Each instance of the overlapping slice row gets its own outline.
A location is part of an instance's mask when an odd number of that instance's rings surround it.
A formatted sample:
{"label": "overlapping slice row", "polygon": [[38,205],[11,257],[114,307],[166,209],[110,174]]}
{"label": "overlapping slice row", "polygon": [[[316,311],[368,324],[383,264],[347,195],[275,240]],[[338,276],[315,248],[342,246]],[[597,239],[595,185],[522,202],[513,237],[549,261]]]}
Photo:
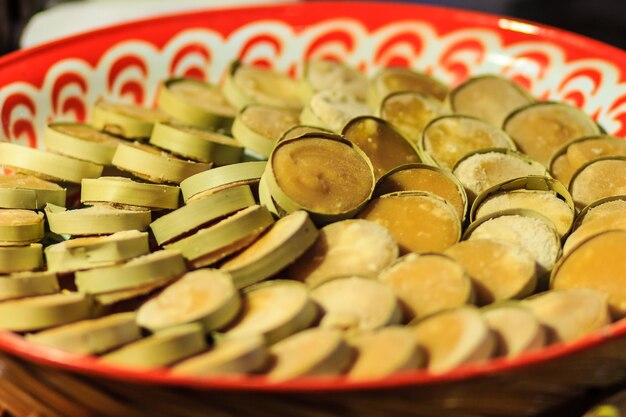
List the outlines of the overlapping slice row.
{"label": "overlapping slice row", "polygon": [[0,180],[0,328],[26,334],[29,340],[59,349],[100,356],[108,365],[139,368],[171,367],[174,374],[201,376],[235,373],[264,373],[270,382],[308,376],[345,374],[356,381],[422,368],[436,373],[499,356],[517,356],[551,343],[572,342],[624,315],[624,298],[618,278],[625,274],[620,263],[626,205],[620,176],[624,146],[619,139],[601,135],[597,123],[567,104],[536,102],[515,83],[496,76],[475,77],[452,90],[428,74],[401,68],[381,69],[371,80],[343,63],[315,60],[304,66],[301,78],[241,63],[233,64],[223,86],[182,78],[165,79],[158,92],[157,109],[102,100],[97,102],[89,124],[53,122],[45,133],[46,152],[0,143],[0,163],[10,172]]}

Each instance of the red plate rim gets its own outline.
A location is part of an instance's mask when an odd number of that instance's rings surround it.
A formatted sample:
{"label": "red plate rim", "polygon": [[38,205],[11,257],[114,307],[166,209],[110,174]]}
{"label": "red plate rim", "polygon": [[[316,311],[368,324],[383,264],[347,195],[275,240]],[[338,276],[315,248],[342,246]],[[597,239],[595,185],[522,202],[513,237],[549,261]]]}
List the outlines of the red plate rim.
{"label": "red plate rim", "polygon": [[[525,353],[515,358],[496,358],[484,363],[465,365],[441,374],[432,374],[424,370],[402,372],[382,379],[367,381],[351,381],[343,377],[310,377],[282,382],[274,382],[261,375],[250,375],[207,377],[190,377],[175,375],[164,369],[147,370],[135,369],[107,364],[95,357],[74,354],[38,345],[10,332],[0,331],[0,350],[39,364],[90,375],[137,383],[145,383],[169,386],[182,386],[198,389],[214,389],[240,391],[306,392],[384,389],[412,385],[435,384],[488,376],[542,363],[546,361],[563,357],[607,343],[626,334],[626,320],[621,320],[573,342],[555,344],[537,351]],[[507,32],[516,32],[500,25],[502,19],[530,24],[535,31],[532,35],[549,40],[557,38],[560,45],[593,51],[595,57],[601,57],[612,63],[626,63],[626,52],[598,41],[567,31],[519,19],[451,8],[415,4],[363,2],[314,2],[310,3],[293,3],[263,6],[229,8],[229,13],[254,13],[258,11],[288,11],[293,15],[306,12],[332,10],[335,5],[375,9],[383,7],[414,12],[419,11],[431,16],[432,20],[451,19],[450,13],[454,14],[454,19]],[[89,39],[132,28],[138,29],[168,21],[225,12],[213,9],[171,14],[114,25],[53,41],[31,48],[11,53],[0,58],[0,70],[9,65],[23,60],[36,59],[37,55],[64,48]]]}

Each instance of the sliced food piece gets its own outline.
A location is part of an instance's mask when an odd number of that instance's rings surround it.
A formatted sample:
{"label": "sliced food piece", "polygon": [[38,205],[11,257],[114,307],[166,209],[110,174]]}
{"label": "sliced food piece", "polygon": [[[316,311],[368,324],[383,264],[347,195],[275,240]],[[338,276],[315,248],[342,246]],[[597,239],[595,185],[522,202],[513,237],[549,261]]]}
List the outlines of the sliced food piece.
{"label": "sliced food piece", "polygon": [[0,302],[0,329],[20,332],[33,331],[61,325],[89,318],[92,312],[92,299],[83,293],[60,293]]}
{"label": "sliced food piece", "polygon": [[184,160],[178,158],[173,155],[148,145],[135,142],[136,143],[123,144],[119,145],[113,159],[113,165],[122,170],[129,172],[138,177],[152,182],[161,183],[173,183],[177,184],[191,176],[211,168],[211,164]]}
{"label": "sliced food piece", "polygon": [[481,313],[490,329],[495,333],[498,340],[498,346],[497,355],[512,357],[528,351],[536,350],[542,347],[546,344],[546,332],[544,328],[532,311],[520,304],[510,303],[488,307]]}
{"label": "sliced food piece", "polygon": [[342,63],[335,61],[319,59],[310,59],[304,65],[302,81],[303,98],[306,102],[314,93],[324,90],[344,91],[356,97],[362,101],[366,100],[368,87],[368,79],[364,74],[357,70]]}
{"label": "sliced food piece", "polygon": [[228,102],[236,109],[241,109],[250,104],[256,103],[299,110],[302,106],[300,94],[299,81],[290,78],[286,75],[267,69],[252,66],[236,61],[230,66],[222,91]]}
{"label": "sliced food piece", "polygon": [[271,214],[264,206],[252,205],[212,225],[178,241],[165,245],[166,248],[180,250],[185,258],[195,267],[208,266],[229,255],[250,245],[267,228],[275,222]]}
{"label": "sliced food piece", "polygon": [[349,344],[356,349],[356,358],[348,373],[348,378],[352,380],[365,380],[381,378],[398,372],[417,369],[423,366],[426,360],[425,356],[416,343],[414,334],[409,328],[394,326],[373,331],[360,333],[349,339]]}
{"label": "sliced food piece", "polygon": [[201,199],[216,192],[233,187],[237,187],[241,185],[248,185],[252,186],[257,185],[265,169],[266,161],[251,161],[214,168],[194,175],[181,182],[180,186],[184,201],[188,202]]}
{"label": "sliced food piece", "polygon": [[381,119],[369,116],[364,116],[353,119],[343,128],[342,134],[345,138],[359,147],[367,156],[370,160],[373,166],[377,180],[391,170],[399,166],[409,163],[417,163],[421,161],[416,147],[387,122]]}
{"label": "sliced food piece", "polygon": [[611,319],[607,302],[607,294],[593,289],[583,288],[573,288],[569,289],[553,290],[538,294],[523,301],[523,305],[530,309],[547,329],[549,343],[560,342],[568,342],[578,339],[590,332],[609,324]]}
{"label": "sliced food piece", "polygon": [[345,90],[324,90],[316,93],[312,96],[300,115],[299,119],[302,124],[316,126],[330,130],[334,132],[340,132],[349,120],[360,116],[372,114],[370,108],[361,100]]}
{"label": "sliced food piece", "polygon": [[17,298],[32,297],[42,295],[51,294],[59,292],[59,285],[56,273],[47,271],[41,272],[23,272],[13,273],[7,276],[3,276],[0,280],[0,301],[3,301]]}
{"label": "sliced food piece", "polygon": [[386,194],[403,191],[418,191],[429,192],[440,197],[448,202],[455,208],[460,219],[464,222],[467,211],[468,205],[467,195],[463,186],[456,177],[450,172],[437,167],[423,164],[406,164],[394,169],[390,171],[378,180],[375,190],[374,195],[379,196]]}
{"label": "sliced food piece", "polygon": [[216,130],[230,128],[237,111],[225,99],[218,87],[195,79],[177,78],[171,78],[163,82],[159,90],[158,101],[158,108],[176,119],[191,125]]}
{"label": "sliced food piece", "polygon": [[308,211],[317,223],[326,223],[352,217],[367,201],[372,194],[375,183],[374,173],[370,161],[355,145],[336,136],[314,134],[280,142],[274,150],[266,167],[268,188],[277,205],[287,213],[303,209]]}
{"label": "sliced food piece", "polygon": [[389,67],[381,70],[370,81],[367,100],[369,106],[373,109],[379,108],[380,104],[385,97],[394,92],[403,91],[412,91],[431,96],[441,101],[445,99],[448,93],[448,87],[444,84],[429,75],[406,68],[396,67]]}
{"label": "sliced food piece", "polygon": [[118,103],[102,100],[98,100],[92,109],[91,122],[94,127],[114,135],[123,137],[127,139],[145,139],[150,137],[154,124],[158,122],[164,122],[170,120],[170,116],[158,110],[133,104]]}
{"label": "sliced food piece", "polygon": [[585,241],[574,250],[567,254],[559,264],[554,269],[551,280],[551,288],[558,290],[564,289],[583,288],[594,289],[608,296],[608,303],[614,317],[626,317],[626,267],[623,262],[626,257],[626,230],[612,230],[595,236]]}
{"label": "sliced food piece", "polygon": [[399,250],[396,242],[387,229],[376,223],[360,219],[351,219],[330,224],[322,228],[314,245],[288,269],[289,277],[304,282],[310,286],[314,287],[334,278],[344,276],[354,276],[373,277],[397,259]]}
{"label": "sliced food piece", "polygon": [[289,280],[272,280],[255,285],[244,290],[242,297],[242,310],[237,319],[225,332],[228,337],[236,338],[257,335],[263,336],[268,344],[272,344],[310,326],[316,320],[318,313],[317,308],[310,297],[308,287],[300,282]]}
{"label": "sliced food piece", "polygon": [[319,133],[332,134],[332,131],[319,127],[315,126],[303,125],[296,125],[289,129],[284,132],[278,140],[278,142],[285,140],[293,139],[298,138],[304,135],[312,133]]}
{"label": "sliced food piece", "polygon": [[219,165],[226,165],[236,163],[241,159],[244,150],[241,144],[231,137],[223,134],[201,128],[170,122],[160,122],[155,125],[150,140],[150,144],[170,152],[183,158],[187,158],[197,162],[212,163]]}
{"label": "sliced food piece", "polygon": [[38,243],[33,243],[28,245],[12,246],[0,246],[0,274],[5,274],[24,271],[33,271],[42,268],[43,264],[43,254],[42,245]]}
{"label": "sliced food piece", "polygon": [[297,211],[280,219],[275,223],[259,238],[244,250],[225,262],[221,268],[231,274],[236,287],[241,288],[263,280],[272,276],[284,269],[298,259],[307,249],[313,245],[318,235],[318,231],[305,211]]}
{"label": "sliced food piece", "polygon": [[78,123],[57,122],[48,125],[44,132],[43,139],[46,148],[54,152],[81,160],[88,161],[98,164],[105,165],[111,165],[114,154],[119,143],[123,143],[121,139],[86,124]]}
{"label": "sliced food piece", "polygon": [[572,166],[568,159],[566,154],[555,153],[550,161],[548,165],[550,174],[556,179],[566,186],[568,185],[572,177],[576,171],[576,168]]}
{"label": "sliced food piece", "polygon": [[499,212],[482,218],[471,224],[465,233],[464,240],[486,239],[491,240],[503,240],[525,249],[532,257],[538,265],[538,277],[553,268],[561,253],[560,237],[554,225],[550,220],[538,213],[531,210],[521,210],[517,209]]}
{"label": "sliced food piece", "polygon": [[32,243],[40,241],[44,236],[44,218],[43,213],[28,210],[16,209],[0,209],[0,246],[26,245]]}
{"label": "sliced food piece", "polygon": [[118,232],[108,236],[85,237],[68,240],[46,247],[45,253],[48,270],[64,273],[113,265],[149,253],[148,233],[134,230]]}
{"label": "sliced food piece", "polygon": [[240,305],[240,296],[233,284],[232,279],[228,273],[213,269],[202,269],[185,274],[181,279],[168,287],[164,291],[141,306],[137,313],[137,324],[152,331],[192,322],[198,322],[202,324],[207,332],[222,328],[233,320],[238,313]]}
{"label": "sliced food piece", "polygon": [[399,300],[403,311],[404,322],[408,322],[416,318],[422,318],[446,309],[459,307],[473,302],[474,294],[471,281],[462,264],[447,256],[440,254],[410,254],[401,258],[379,275],[378,279],[393,289],[395,294]]}
{"label": "sliced food piece", "polygon": [[578,208],[582,208],[598,200],[608,197],[622,195],[626,194],[626,156],[624,157],[607,157],[593,160],[580,168],[573,176],[570,182],[569,187],[572,196]]}
{"label": "sliced food piece", "polygon": [[420,148],[424,151],[430,162],[443,168],[450,170],[465,156],[480,150],[492,148],[509,149],[515,150],[515,145],[508,135],[498,128],[484,121],[472,117],[461,115],[446,115],[433,120],[425,127],[420,143]]}
{"label": "sliced food piece", "polygon": [[102,360],[109,363],[137,368],[149,368],[166,366],[199,353],[206,349],[206,341],[203,327],[197,323],[193,323],[160,330],[148,337],[131,343],[103,356]]}
{"label": "sliced food piece", "polygon": [[559,182],[549,177],[535,176],[528,176],[501,183],[481,193],[473,203],[469,221],[474,221],[484,216],[501,211],[512,209],[527,209],[537,211],[552,221],[561,236],[567,235],[573,224],[576,210],[572,197],[564,186]]}
{"label": "sliced food piece", "polygon": [[506,78],[495,75],[484,75],[471,78],[452,90],[448,97],[450,107],[454,113],[465,114],[484,120],[494,126],[500,127],[508,115],[518,108],[531,104],[535,100],[520,85]]}
{"label": "sliced food piece", "polygon": [[275,381],[307,376],[322,376],[339,375],[348,369],[354,355],[353,351],[345,341],[340,331],[332,329],[312,328],[301,332],[287,338],[270,347],[273,363],[268,372],[269,379]]}
{"label": "sliced food piece", "polygon": [[522,298],[534,293],[537,282],[535,259],[523,248],[515,244],[503,240],[473,239],[458,243],[447,249],[444,253],[458,261],[463,267],[472,281],[477,303],[482,306],[495,302],[515,298]]}
{"label": "sliced food piece", "polygon": [[224,190],[220,192],[210,195],[203,199],[192,202],[159,218],[150,224],[150,226],[157,242],[160,245],[170,242],[183,235],[193,231],[201,227],[230,214],[256,204],[249,186],[244,185]]}
{"label": "sliced food piece", "polygon": [[597,124],[586,114],[581,110],[563,103],[547,102],[540,102],[523,107],[515,111],[507,117],[503,124],[503,128],[515,141],[519,149],[530,157],[547,166],[553,154],[564,144],[576,138],[600,134],[600,130]]}
{"label": "sliced food piece", "polygon": [[85,208],[73,210],[66,210],[65,208],[48,204],[45,210],[48,223],[51,231],[58,234],[81,235],[86,236],[90,235],[109,234],[127,230],[136,230],[143,231],[147,230],[151,220],[151,212],[148,210],[137,210],[119,209],[111,207],[107,205],[101,205]]}
{"label": "sliced food piece", "polygon": [[285,108],[281,108],[265,105],[253,104],[247,106],[240,111],[235,120],[232,127],[232,131],[233,135],[242,145],[264,157],[269,157],[275,145],[284,132],[299,124],[298,115],[293,109]]}
{"label": "sliced food piece", "polygon": [[413,328],[415,339],[418,345],[424,349],[428,358],[427,363],[428,370],[434,373],[442,373],[464,364],[486,361],[493,356],[496,346],[494,338],[486,322],[476,308],[468,307],[456,308],[458,309],[447,310],[428,317],[416,323]]}
{"label": "sliced food piece", "polygon": [[359,218],[376,222],[387,228],[398,243],[402,253],[442,251],[460,240],[461,232],[461,222],[454,207],[446,201],[430,193],[425,192],[404,191],[381,196],[369,202],[359,214]]}
{"label": "sliced food piece", "polygon": [[569,142],[564,147],[568,160],[575,169],[595,159],[610,156],[626,156],[626,141],[619,138],[606,135],[600,135],[596,136],[586,137]]}
{"label": "sliced food piece", "polygon": [[332,328],[353,333],[368,330],[373,330],[389,325],[398,324],[401,320],[401,310],[396,297],[392,288],[377,280],[359,277],[338,278],[327,282],[311,290],[311,296],[321,308],[323,315],[320,325],[327,328]]}
{"label": "sliced food piece", "polygon": [[471,203],[480,194],[490,188],[503,182],[522,177],[534,175],[543,176],[547,175],[546,169],[540,164],[515,151],[499,149],[485,149],[467,155],[457,162],[453,170],[454,176],[455,174],[465,188]]}
{"label": "sliced food piece", "polygon": [[626,218],[623,211],[617,210],[597,217],[583,223],[570,234],[564,244],[563,251],[565,255],[569,254],[572,250],[576,249],[581,243],[594,236],[610,230],[626,230]]}
{"label": "sliced food piece", "polygon": [[66,198],[66,190],[62,187],[52,182],[41,179],[35,176],[18,173],[10,175],[0,175],[0,208],[23,209],[35,210],[44,208],[47,203],[54,204],[60,206],[65,206]]}
{"label": "sliced food piece", "polygon": [[83,178],[96,178],[100,176],[104,166],[85,161],[82,161],[66,156],[55,154],[24,146],[4,142],[0,144],[0,165],[10,168],[16,172],[35,176],[44,180],[62,182],[69,182],[79,184]]}
{"label": "sliced food piece", "polygon": [[250,335],[241,337],[227,337],[218,340],[215,346],[207,352],[188,359],[174,366],[173,371],[174,374],[203,376],[208,375],[233,374],[243,374],[257,371],[263,367],[267,363],[269,355],[264,338],[259,335]]}
{"label": "sliced food piece", "polygon": [[404,135],[408,139],[416,145],[418,145],[422,136],[423,131],[430,121],[447,113],[441,102],[433,97],[412,91],[400,91],[390,94],[384,98],[381,104],[379,112],[382,119],[386,120],[398,128]]}
{"label": "sliced food piece", "polygon": [[120,306],[125,309],[128,304],[122,304],[125,302],[130,303],[131,309],[136,310],[142,302],[155,293],[176,280],[179,276],[173,276],[155,280],[146,284],[132,288],[100,293],[94,295],[93,297],[99,310],[97,311],[115,311]]}
{"label": "sliced food piece", "polygon": [[585,223],[594,221],[615,213],[622,213],[626,214],[626,195],[620,195],[618,196],[612,196],[595,201],[582,209],[576,218],[574,226],[574,230]]}
{"label": "sliced food piece", "polygon": [[76,285],[79,291],[91,294],[98,294],[132,289],[170,278],[179,277],[187,271],[184,259],[179,251],[163,250],[153,253],[135,258],[121,265],[76,272],[75,277]]}
{"label": "sliced food piece", "polygon": [[101,353],[131,342],[138,340],[141,336],[139,327],[135,323],[135,312],[120,313],[95,319],[80,321],[27,336],[27,340],[65,351],[88,355]]}
{"label": "sliced food piece", "polygon": [[178,206],[178,202],[180,191],[178,187],[159,184],[151,184],[134,181],[128,178],[120,177],[102,177],[95,179],[83,179],[81,186],[81,203],[91,205],[99,203],[108,203],[114,207],[127,208],[133,207],[147,209],[176,209]]}

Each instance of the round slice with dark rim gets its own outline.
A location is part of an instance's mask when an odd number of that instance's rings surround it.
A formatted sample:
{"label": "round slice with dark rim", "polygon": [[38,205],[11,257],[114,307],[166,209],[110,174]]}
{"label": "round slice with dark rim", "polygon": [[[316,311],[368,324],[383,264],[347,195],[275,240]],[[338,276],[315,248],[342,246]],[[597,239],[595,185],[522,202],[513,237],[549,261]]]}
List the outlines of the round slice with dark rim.
{"label": "round slice with dark rim", "polygon": [[586,136],[597,135],[601,133],[597,124],[583,111],[567,104],[554,102],[539,102],[521,108],[508,115],[503,124],[503,128],[513,139],[519,149],[530,157],[547,166],[553,154],[564,144],[574,139]]}
{"label": "round slice with dark rim", "polygon": [[393,92],[404,91],[412,91],[431,96],[441,101],[445,99],[448,93],[448,88],[445,84],[431,76],[411,69],[398,67],[388,67],[382,69],[370,80],[367,101],[369,106],[373,109],[378,109],[383,99]]}
{"label": "round slice with dark rim", "polygon": [[348,92],[344,90],[325,90],[317,92],[313,95],[301,113],[299,119],[302,124],[317,126],[336,132],[340,132],[347,123],[352,119],[357,117],[372,114],[371,109],[361,100]]}
{"label": "round slice with dark rim", "polygon": [[473,239],[457,243],[443,252],[461,264],[471,280],[478,305],[486,305],[494,302],[516,298],[522,298],[528,296],[534,292],[537,283],[536,266],[535,260],[528,251],[519,246],[503,240],[479,239]]}
{"label": "round slice with dark rim", "polygon": [[424,156],[431,163],[451,171],[456,163],[465,156],[484,149],[496,148],[516,150],[515,145],[509,136],[499,128],[477,118],[463,115],[446,115],[432,120],[424,129],[419,145],[424,152]]}
{"label": "round slice with dark rim", "polygon": [[379,274],[378,279],[392,288],[402,307],[404,322],[408,322],[417,318],[421,318],[447,309],[459,307],[474,302],[474,292],[471,281],[462,264],[447,256],[440,254],[428,254],[420,255],[412,253],[404,256]]}
{"label": "round slice with dark rim", "polygon": [[596,201],[604,198],[626,194],[626,156],[618,157],[605,157],[593,160],[585,164],[573,175],[569,185],[569,189],[576,205],[580,209]]}
{"label": "round slice with dark rim", "polygon": [[506,117],[516,109],[530,104],[535,101],[527,91],[523,89],[520,85],[509,79],[495,75],[483,75],[471,78],[458,86],[451,91],[447,99],[449,105],[453,112],[472,116],[484,120],[494,126],[501,127]]}
{"label": "round slice with dark rim", "polygon": [[426,367],[431,373],[442,373],[464,364],[487,361],[495,353],[496,345],[495,340],[486,322],[481,315],[478,309],[471,307],[464,307],[456,309],[447,310],[418,321],[412,328],[416,342],[425,352],[428,357]]}
{"label": "round slice with dark rim", "polygon": [[155,123],[169,121],[171,117],[159,110],[134,104],[120,103],[103,100],[98,100],[93,107],[91,117],[91,122],[94,127],[116,136],[120,136],[130,140],[144,140],[150,137]]}
{"label": "round slice with dark rim", "polygon": [[118,145],[124,141],[117,137],[97,129],[89,125],[81,123],[57,122],[48,125],[44,132],[43,141],[47,149],[54,152],[81,160],[103,165],[111,165],[113,157]]}
{"label": "round slice with dark rim", "polygon": [[473,202],[476,197],[483,192],[492,187],[503,182],[522,177],[534,175],[543,176],[547,175],[547,170],[539,163],[530,159],[521,153],[507,149],[483,149],[467,155],[457,162],[453,169],[453,172],[465,188],[470,202]]}
{"label": "round slice with dark rim", "polygon": [[526,352],[536,350],[542,348],[547,342],[546,332],[543,326],[531,310],[525,307],[520,303],[513,303],[509,302],[486,307],[482,311],[482,315],[488,326],[495,334],[498,340],[498,349],[496,355],[501,356],[513,357]]}
{"label": "round slice with dark rim", "polygon": [[235,322],[230,325],[225,331],[227,337],[237,338],[258,335],[262,336],[268,344],[272,344],[306,328],[310,327],[316,319],[318,315],[317,307],[309,295],[309,289],[305,284],[291,280],[273,280],[254,285],[245,289],[242,294],[242,305],[241,312]]}
{"label": "round slice with dark rim", "polygon": [[371,116],[363,116],[352,119],[342,130],[342,136],[359,147],[367,156],[373,165],[375,174],[377,180],[391,170],[408,163],[419,163],[421,160],[416,147],[401,134],[389,123],[381,119]]}
{"label": "round slice with dark rim", "polygon": [[398,243],[401,253],[442,251],[459,241],[461,236],[461,222],[454,207],[445,200],[433,194],[425,192],[404,191],[384,195],[370,201],[359,214],[359,218],[376,222],[387,228]]}
{"label": "round slice with dark rim", "polygon": [[447,112],[440,100],[434,98],[430,96],[414,91],[400,91],[390,94],[384,98],[380,106],[379,113],[381,118],[389,122],[399,129],[404,135],[408,139],[416,145],[418,145],[422,137],[423,129],[434,119],[447,114]]}
{"label": "round slice with dark rim", "polygon": [[289,277],[303,282],[310,286],[315,287],[331,279],[343,276],[353,276],[374,277],[387,266],[397,259],[399,250],[396,242],[387,229],[376,223],[360,219],[351,219],[333,223],[320,229],[318,237],[312,247],[293,264],[288,270]]}
{"label": "round slice with dark rim", "polygon": [[459,217],[462,221],[465,221],[468,206],[467,195],[463,186],[459,181],[458,178],[448,171],[437,167],[424,164],[406,164],[390,171],[378,180],[373,196],[380,196],[391,193],[403,191],[418,191],[429,192],[438,196],[449,202],[456,210]]}
{"label": "round slice with dark rim", "polygon": [[299,124],[298,112],[289,108],[283,108],[259,104],[250,104],[243,108],[236,117],[232,127],[232,134],[237,141],[247,148],[266,158],[270,155],[279,138],[289,129]]}
{"label": "round slice with dark rim", "polygon": [[311,296],[320,307],[322,311],[321,327],[337,329],[351,333],[381,328],[386,326],[400,323],[402,316],[400,306],[392,288],[381,282],[373,279],[360,277],[346,277],[330,280],[311,290]]}
{"label": "round slice with dark rim", "polygon": [[583,288],[552,290],[538,294],[523,301],[523,305],[531,310],[539,320],[547,328],[548,343],[569,342],[580,338],[592,331],[602,328],[611,322],[607,300],[607,294],[593,289]]}

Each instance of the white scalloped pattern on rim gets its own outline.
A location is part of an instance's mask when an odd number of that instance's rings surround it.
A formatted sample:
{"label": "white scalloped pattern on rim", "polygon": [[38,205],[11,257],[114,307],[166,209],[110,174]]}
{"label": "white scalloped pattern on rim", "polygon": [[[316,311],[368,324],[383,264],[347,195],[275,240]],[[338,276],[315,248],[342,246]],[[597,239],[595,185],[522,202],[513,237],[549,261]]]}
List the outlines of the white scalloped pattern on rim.
{"label": "white scalloped pattern on rim", "polygon": [[0,88],[0,136],[12,141],[33,146],[43,146],[38,136],[45,124],[53,120],[88,120],[90,107],[99,97],[153,105],[158,82],[170,76],[188,76],[220,83],[230,61],[240,57],[244,62],[276,68],[295,76],[300,73],[302,62],[311,57],[327,57],[341,60],[370,74],[387,65],[407,66],[430,73],[445,82],[456,85],[471,75],[486,73],[500,73],[517,81],[541,99],[563,100],[581,108],[594,117],[610,133],[620,136],[626,135],[626,84],[620,82],[621,70],[611,63],[598,59],[566,60],[565,52],[555,44],[535,40],[504,45],[498,31],[486,29],[462,29],[439,35],[432,24],[418,20],[396,21],[371,32],[356,19],[328,19],[298,31],[284,22],[275,20],[259,21],[242,26],[225,39],[220,33],[204,28],[191,28],[178,32],[160,49],[146,41],[128,40],[114,45],[103,54],[95,67],[80,59],[70,58],[59,61],[48,70],[40,90],[20,81]]}

